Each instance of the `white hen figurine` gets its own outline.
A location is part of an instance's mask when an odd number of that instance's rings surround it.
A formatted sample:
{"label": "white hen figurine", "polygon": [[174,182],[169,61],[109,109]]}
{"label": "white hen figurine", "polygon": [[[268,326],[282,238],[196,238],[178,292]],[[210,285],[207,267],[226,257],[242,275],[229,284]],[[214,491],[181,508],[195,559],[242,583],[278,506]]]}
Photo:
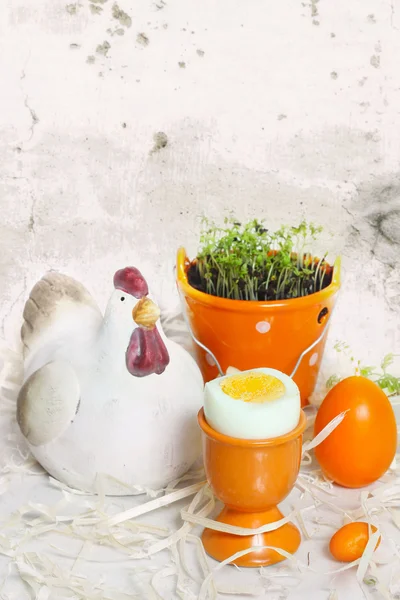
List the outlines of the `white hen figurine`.
{"label": "white hen figurine", "polygon": [[200,438],[196,415],[203,402],[203,379],[194,359],[180,346],[166,337],[155,325],[161,312],[150,298],[147,283],[139,270],[128,266],[114,275],[114,290],[108,303],[104,318],[89,292],[74,279],[55,272],[48,273],[35,285],[25,306],[21,335],[24,346],[25,377],[17,402],[17,418],[19,426],[35,458],[52,476],[71,487],[90,492],[101,490],[108,495],[127,495],[136,491],[137,487],[160,488],[184,474],[197,459],[201,451]]}

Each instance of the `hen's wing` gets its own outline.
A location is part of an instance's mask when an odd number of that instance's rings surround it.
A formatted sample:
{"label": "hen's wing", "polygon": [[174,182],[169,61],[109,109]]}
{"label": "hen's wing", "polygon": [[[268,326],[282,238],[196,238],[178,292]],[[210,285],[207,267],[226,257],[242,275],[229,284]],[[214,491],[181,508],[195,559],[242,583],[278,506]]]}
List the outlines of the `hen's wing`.
{"label": "hen's wing", "polygon": [[[64,345],[76,344],[93,336],[102,322],[103,317],[93,298],[83,285],[68,276],[53,271],[48,273],[34,286],[26,303],[23,314],[24,320],[21,331],[21,337],[24,347],[24,353],[25,365],[35,363],[35,370],[50,360],[54,359],[54,351]],[[40,360],[36,357],[40,353]]]}
{"label": "hen's wing", "polygon": [[79,408],[80,396],[80,386],[74,371],[68,364],[61,361],[54,361],[35,371],[27,380],[20,390],[17,401],[17,421],[23,435],[34,447],[46,444],[54,440],[65,431],[73,420]]}

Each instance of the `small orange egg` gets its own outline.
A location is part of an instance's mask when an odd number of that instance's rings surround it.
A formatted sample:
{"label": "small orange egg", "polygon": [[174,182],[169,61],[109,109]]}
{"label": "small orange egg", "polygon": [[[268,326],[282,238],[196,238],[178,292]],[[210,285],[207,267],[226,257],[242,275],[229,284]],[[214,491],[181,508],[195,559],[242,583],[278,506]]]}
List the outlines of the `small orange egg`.
{"label": "small orange egg", "polygon": [[[369,532],[368,523],[364,522],[352,522],[340,528],[332,537],[330,541],[329,548],[332,555],[337,561],[344,562],[351,562],[359,559],[362,555],[365,549],[369,539]],[[371,525],[371,530],[374,534],[377,530],[376,526]],[[375,550],[377,549],[381,541],[381,537],[379,537]]]}

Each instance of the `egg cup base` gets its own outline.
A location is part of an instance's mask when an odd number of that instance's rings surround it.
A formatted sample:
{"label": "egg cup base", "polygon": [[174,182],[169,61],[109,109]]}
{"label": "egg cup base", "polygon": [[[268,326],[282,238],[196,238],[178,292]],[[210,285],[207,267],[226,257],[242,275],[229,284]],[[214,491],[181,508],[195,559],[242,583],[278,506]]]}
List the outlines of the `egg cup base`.
{"label": "egg cup base", "polygon": [[[215,560],[221,562],[238,552],[254,547],[260,546],[260,550],[253,551],[235,560],[231,564],[241,567],[258,567],[271,565],[282,561],[287,558],[275,550],[262,547],[269,546],[281,549],[291,554],[296,552],[301,542],[301,536],[297,527],[293,523],[288,523],[275,530],[260,534],[244,536],[221,532],[210,529],[205,529],[202,535],[202,540],[206,553]],[[216,519],[216,521],[231,525],[253,529],[279,520],[284,517],[278,508],[274,507],[262,512],[242,512],[225,506]]]}

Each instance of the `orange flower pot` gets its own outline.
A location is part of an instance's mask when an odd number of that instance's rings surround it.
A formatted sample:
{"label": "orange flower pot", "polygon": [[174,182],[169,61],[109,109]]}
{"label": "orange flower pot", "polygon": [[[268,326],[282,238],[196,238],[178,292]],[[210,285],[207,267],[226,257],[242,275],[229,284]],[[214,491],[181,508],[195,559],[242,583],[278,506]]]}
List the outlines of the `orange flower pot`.
{"label": "orange flower pot", "polygon": [[[306,404],[315,387],[325,345],[326,338],[325,331],[335,304],[340,285],[340,258],[335,261],[331,284],[319,292],[307,296],[294,299],[274,301],[247,301],[226,299],[210,295],[197,290],[189,284],[187,274],[190,264],[184,248],[179,248],[177,255],[177,283],[181,298],[186,319],[193,335],[204,348],[196,345],[196,358],[206,383],[221,374],[225,374],[229,366],[242,370],[263,367],[275,368],[293,377],[300,390],[302,405]],[[299,356],[316,342],[304,356],[301,363],[297,365]],[[216,361],[205,349],[212,351]],[[218,362],[223,373],[219,373]]]}
{"label": "orange flower pot", "polygon": [[[277,507],[291,491],[299,474],[302,448],[302,437],[306,424],[306,418],[302,410],[298,426],[288,434],[265,440],[245,440],[226,436],[209,427],[202,408],[198,414],[198,421],[202,432],[204,465],[208,482],[214,494],[225,506],[216,520],[227,524],[254,529],[279,520],[284,517]],[[259,546],[260,550],[253,551],[234,561],[237,566],[258,567],[273,564],[284,560],[285,556],[274,550],[262,548],[264,546],[272,546],[293,554],[298,549],[301,539],[299,530],[291,523],[287,523],[272,531],[253,535],[236,535],[205,528],[202,537],[203,544],[207,553],[216,560],[223,561],[239,551]]]}

